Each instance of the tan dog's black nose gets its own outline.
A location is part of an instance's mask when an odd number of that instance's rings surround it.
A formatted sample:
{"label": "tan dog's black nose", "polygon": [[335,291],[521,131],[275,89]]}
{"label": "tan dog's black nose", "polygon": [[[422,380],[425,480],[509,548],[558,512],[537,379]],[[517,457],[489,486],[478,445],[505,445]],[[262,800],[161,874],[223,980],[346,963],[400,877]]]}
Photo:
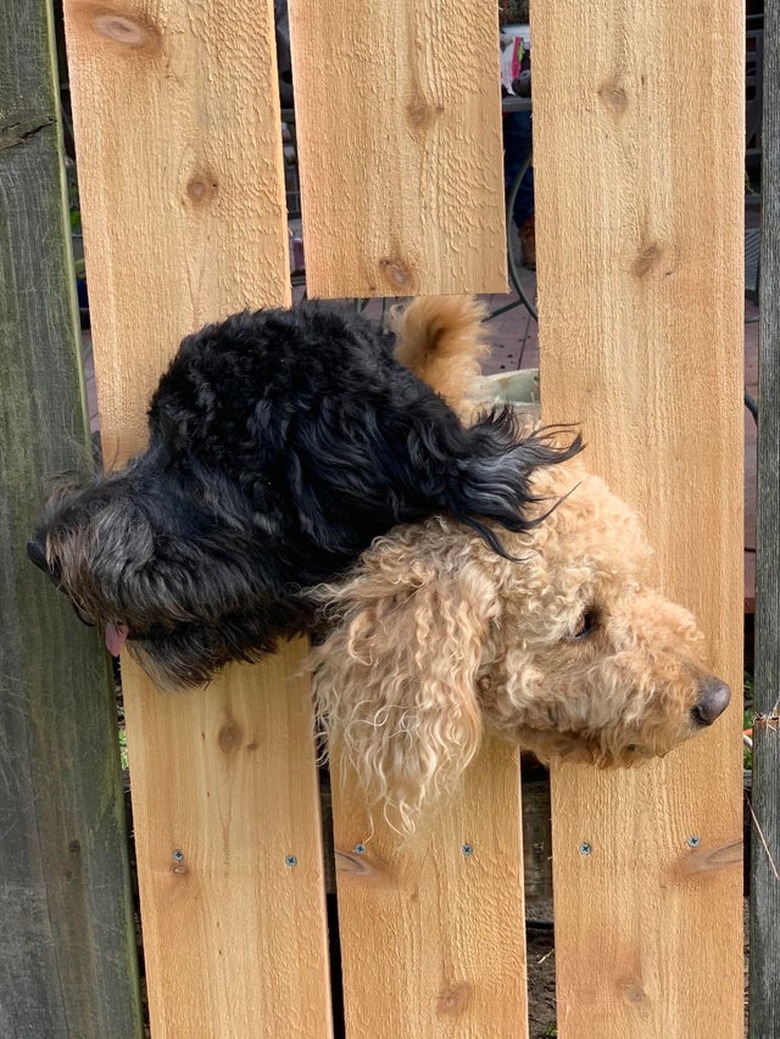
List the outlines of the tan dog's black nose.
{"label": "tan dog's black nose", "polygon": [[710,679],[702,687],[700,698],[691,710],[694,721],[701,726],[709,726],[720,716],[729,703],[731,694],[729,687],[719,679]]}

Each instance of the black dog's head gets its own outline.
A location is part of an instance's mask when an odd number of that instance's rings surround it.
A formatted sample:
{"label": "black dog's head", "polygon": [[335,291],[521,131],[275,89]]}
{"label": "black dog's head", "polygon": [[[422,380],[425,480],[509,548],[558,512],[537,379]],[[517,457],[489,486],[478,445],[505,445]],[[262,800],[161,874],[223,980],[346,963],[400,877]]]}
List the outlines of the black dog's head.
{"label": "black dog's head", "polygon": [[[81,620],[104,628],[106,648],[115,656],[126,647],[162,686],[185,687],[203,684],[229,660],[255,660],[273,649],[278,636],[300,630],[306,615],[293,587],[280,595],[281,561],[269,548],[229,486],[182,479],[170,470],[163,473],[143,456],[120,473],[89,481],[62,477],[28,546],[28,555],[70,599]],[[220,501],[218,509],[207,497]]]}
{"label": "black dog's head", "polygon": [[[238,314],[185,338],[149,405],[150,438],[147,450],[119,473],[84,481],[64,479],[50,499],[29,550],[86,619],[105,627],[107,648],[115,654],[127,643],[156,680],[170,686],[200,685],[229,660],[255,660],[273,648],[277,638],[309,627],[313,610],[306,601],[307,588],[343,575],[375,537],[395,527],[445,510],[475,528],[500,553],[503,548],[488,519],[511,531],[527,529],[526,507],[534,500],[529,481],[534,469],[559,462],[580,450],[579,439],[561,447],[543,433],[522,433],[508,411],[484,414],[469,428],[435,390],[396,359],[386,333],[358,315],[309,303],[290,310]],[[407,359],[422,372],[432,356],[448,370],[454,356],[480,353],[479,311],[466,302],[457,314],[447,301],[428,306],[429,316],[415,334],[419,357]]]}

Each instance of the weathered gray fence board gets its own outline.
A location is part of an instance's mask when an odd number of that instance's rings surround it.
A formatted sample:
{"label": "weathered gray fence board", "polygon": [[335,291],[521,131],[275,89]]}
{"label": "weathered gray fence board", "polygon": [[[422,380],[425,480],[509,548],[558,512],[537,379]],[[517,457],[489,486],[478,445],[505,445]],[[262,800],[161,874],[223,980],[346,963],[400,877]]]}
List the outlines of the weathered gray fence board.
{"label": "weathered gray fence board", "polygon": [[757,542],[755,708],[752,800],[755,817],[751,854],[750,1039],[780,1035],[780,928],[780,756],[780,0],[766,0],[765,9],[763,129],[762,138],[762,220],[760,268],[760,309]]}
{"label": "weathered gray fence board", "polygon": [[51,37],[51,14],[47,0],[7,0],[0,8],[0,1017],[0,1035],[9,1039],[134,1039],[142,1034],[114,708],[106,661],[93,632],[80,625],[57,592],[26,560],[25,543],[41,498],[42,477],[85,461],[88,455],[66,221]]}

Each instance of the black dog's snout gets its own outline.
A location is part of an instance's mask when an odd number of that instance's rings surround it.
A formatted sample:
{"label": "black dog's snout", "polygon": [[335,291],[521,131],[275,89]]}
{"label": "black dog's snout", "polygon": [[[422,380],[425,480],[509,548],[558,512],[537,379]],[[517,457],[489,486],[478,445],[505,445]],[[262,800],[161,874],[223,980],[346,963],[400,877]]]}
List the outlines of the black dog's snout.
{"label": "black dog's snout", "polygon": [[699,726],[709,726],[721,715],[729,703],[731,695],[729,687],[719,679],[711,679],[702,688],[700,698],[691,710],[692,717]]}
{"label": "black dog's snout", "polygon": [[27,543],[27,553],[30,560],[52,580],[55,584],[59,585],[60,579],[60,572],[58,567],[49,563],[46,552],[46,542],[44,537],[39,534],[35,534]]}
{"label": "black dog's snout", "polygon": [[[45,547],[45,539],[36,533],[27,543],[27,554],[30,560],[40,569],[59,587],[60,574],[57,568],[50,565],[47,559]],[[81,622],[88,626],[93,627],[94,623],[90,618],[86,617],[76,604],[72,603],[74,611]]]}
{"label": "black dog's snout", "polygon": [[35,565],[48,574],[50,571],[46,556],[45,543],[41,537],[36,535],[27,542],[27,553],[29,558]]}

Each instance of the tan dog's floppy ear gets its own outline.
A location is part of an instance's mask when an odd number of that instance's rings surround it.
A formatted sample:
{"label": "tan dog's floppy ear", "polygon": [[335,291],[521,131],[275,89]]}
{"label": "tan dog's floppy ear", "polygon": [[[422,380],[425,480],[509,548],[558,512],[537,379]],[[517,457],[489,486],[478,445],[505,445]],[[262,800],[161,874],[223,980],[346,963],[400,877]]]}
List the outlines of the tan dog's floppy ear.
{"label": "tan dog's floppy ear", "polygon": [[476,683],[487,627],[499,608],[494,587],[474,562],[463,561],[458,572],[445,575],[426,571],[419,561],[405,570],[366,571],[344,586],[328,588],[331,608],[339,614],[339,623],[325,643],[315,651],[314,689],[318,714],[328,734],[332,750],[337,748],[354,770],[374,804],[382,804],[388,821],[404,833],[412,833],[423,804],[450,792],[477,751],[482,736],[482,720],[476,694]]}

